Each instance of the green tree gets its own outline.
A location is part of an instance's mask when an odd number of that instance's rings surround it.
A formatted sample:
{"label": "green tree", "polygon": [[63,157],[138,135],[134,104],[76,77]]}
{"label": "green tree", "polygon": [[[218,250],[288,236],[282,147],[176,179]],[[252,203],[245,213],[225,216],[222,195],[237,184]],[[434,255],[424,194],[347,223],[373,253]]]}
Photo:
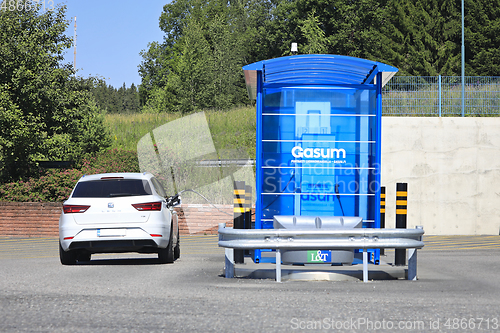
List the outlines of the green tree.
{"label": "green tree", "polygon": [[223,2],[225,1],[179,0],[166,5],[160,19],[160,28],[166,33],[163,44],[151,43],[148,51],[142,51],[143,61],[138,69],[142,77],[140,97],[147,102],[144,110],[149,112],[174,111],[186,112],[199,108],[210,108],[225,109],[246,102],[246,91],[241,67],[245,65],[246,49],[246,39],[242,37],[246,24],[244,3],[240,1]]}
{"label": "green tree", "polygon": [[17,11],[1,10],[0,15],[0,125],[5,130],[0,135],[0,181],[13,180],[28,176],[36,167],[38,160],[65,160],[78,159],[86,153],[99,151],[111,143],[101,115],[91,93],[94,83],[94,79],[75,79],[70,64],[61,65],[65,49],[71,46],[71,39],[64,35],[68,24],[65,18],[65,7],[60,6],[53,11]]}
{"label": "green tree", "polygon": [[247,95],[243,74],[241,67],[245,65],[244,60],[245,46],[240,38],[243,33],[243,23],[239,22],[243,14],[237,12],[242,10],[236,2],[233,6],[226,8],[224,12],[215,14],[209,25],[208,29],[211,47],[212,58],[212,82],[214,86],[214,95],[213,106],[218,109],[228,109],[235,105],[243,104],[247,100],[246,93]]}
{"label": "green tree", "polygon": [[156,41],[148,44],[148,49],[140,52],[143,60],[138,67],[138,71],[141,78],[141,84],[139,87],[139,92],[140,104],[141,106],[145,105],[153,93],[158,88],[166,87],[168,75],[170,74],[172,67],[172,45],[167,47],[166,42],[161,44]]}
{"label": "green tree", "polygon": [[312,54],[322,54],[328,52],[328,40],[325,36],[324,31],[320,28],[320,24],[319,20],[315,15],[315,8],[308,14],[307,18],[300,27],[303,35],[307,39],[307,44],[303,48],[303,53]]}
{"label": "green tree", "polygon": [[472,75],[495,76],[500,76],[500,0],[485,0],[471,1],[467,0],[465,3],[466,14],[465,12],[466,46],[466,75]]}
{"label": "green tree", "polygon": [[110,85],[107,85],[104,80],[100,79],[95,85],[92,91],[94,97],[100,109],[101,109],[107,113],[116,113],[120,112],[117,93],[116,89]]}
{"label": "green tree", "polygon": [[[166,33],[163,43],[151,43],[148,51],[143,51],[143,62],[140,67],[142,81],[140,92],[142,104],[147,100],[152,110],[187,110],[191,107],[210,107],[221,108],[246,102],[241,67],[252,62],[289,55],[292,41],[299,43],[299,53],[324,53],[345,55],[388,63],[400,69],[400,74],[425,76],[444,75],[456,75],[460,74],[461,42],[461,13],[459,0],[361,0],[355,1],[333,0],[175,0],[165,6],[160,18],[160,28]],[[500,75],[500,0],[465,0],[466,55],[466,75]],[[189,49],[198,43],[201,48],[197,50]],[[208,98],[209,93],[215,93],[215,98]],[[192,97],[190,103],[186,98],[190,93]],[[195,75],[189,79],[183,75]]]}
{"label": "green tree", "polygon": [[204,29],[202,25],[196,17],[191,17],[184,30],[184,34],[180,41],[180,53],[171,77],[170,85],[175,91],[177,99],[176,111],[187,112],[191,111],[197,108],[202,108],[212,105],[211,100],[215,91],[213,89],[213,83],[211,79],[213,67],[213,58],[210,46],[204,35]]}
{"label": "green tree", "polygon": [[127,100],[126,104],[128,105],[128,109],[129,109],[131,113],[136,113],[140,111],[140,102],[138,90],[133,82],[130,87],[127,91]]}
{"label": "green tree", "polygon": [[177,55],[179,51],[179,40],[182,36],[182,32],[186,25],[186,21],[191,15],[193,8],[191,4],[191,0],[175,0],[164,6],[164,10],[160,16],[159,21],[159,27],[165,34],[162,43],[154,41],[148,44],[148,49],[140,52],[143,60],[138,67],[138,71],[141,78],[141,84],[139,88],[140,103],[144,106],[143,111],[149,112],[173,111],[176,100],[172,89],[173,84],[168,85],[173,68],[176,64]]}
{"label": "green tree", "polygon": [[271,0],[243,0],[239,2],[238,15],[238,28],[239,48],[243,54],[243,64],[246,65],[258,61],[277,57],[282,54],[281,48],[283,41],[279,40],[279,37],[274,37],[279,33],[272,24],[275,19],[277,4],[281,1]]}
{"label": "green tree", "polygon": [[379,57],[400,69],[400,74],[407,75],[428,76],[441,75],[457,75],[460,71],[460,16],[454,1],[420,0],[413,1],[389,0],[387,4],[386,19],[386,25],[382,27],[381,32],[385,37],[387,42]]}
{"label": "green tree", "polygon": [[[290,54],[290,43],[295,42],[306,47],[306,50],[299,48],[299,53],[308,53],[310,42],[317,43],[310,38],[315,38],[322,41],[315,46],[324,45],[318,50],[324,53],[345,55],[371,59],[375,58],[380,46],[380,37],[376,32],[376,28],[383,24],[384,10],[383,2],[372,0],[349,1],[335,0],[306,0],[286,1],[277,1],[275,6],[271,10],[271,15],[267,30],[274,32],[271,38],[272,42],[279,51],[275,56],[286,55]],[[323,46],[327,46],[326,50]]]}

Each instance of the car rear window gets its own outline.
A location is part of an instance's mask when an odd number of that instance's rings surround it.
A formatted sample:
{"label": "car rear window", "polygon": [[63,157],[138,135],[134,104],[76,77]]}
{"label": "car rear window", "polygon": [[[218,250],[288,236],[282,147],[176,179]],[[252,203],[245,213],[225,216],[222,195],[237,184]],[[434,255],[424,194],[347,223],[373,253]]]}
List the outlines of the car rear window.
{"label": "car rear window", "polygon": [[78,183],[73,193],[72,197],[77,198],[103,198],[129,196],[136,196],[151,195],[152,191],[148,181],[139,179],[114,179],[110,180],[103,180],[87,181]]}

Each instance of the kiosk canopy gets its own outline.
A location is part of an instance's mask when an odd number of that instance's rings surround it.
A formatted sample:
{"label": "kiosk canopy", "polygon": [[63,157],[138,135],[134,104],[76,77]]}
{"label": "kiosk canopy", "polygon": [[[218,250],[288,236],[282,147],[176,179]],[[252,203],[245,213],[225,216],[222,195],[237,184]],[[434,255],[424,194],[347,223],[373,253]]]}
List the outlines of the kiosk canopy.
{"label": "kiosk canopy", "polygon": [[382,87],[386,84],[398,70],[397,68],[378,62],[353,57],[337,55],[298,55],[267,60],[250,64],[243,67],[249,98],[255,100],[257,88],[257,71],[261,71],[263,83],[267,85],[272,84],[329,85],[369,85],[376,84],[376,78],[378,73],[382,73]]}

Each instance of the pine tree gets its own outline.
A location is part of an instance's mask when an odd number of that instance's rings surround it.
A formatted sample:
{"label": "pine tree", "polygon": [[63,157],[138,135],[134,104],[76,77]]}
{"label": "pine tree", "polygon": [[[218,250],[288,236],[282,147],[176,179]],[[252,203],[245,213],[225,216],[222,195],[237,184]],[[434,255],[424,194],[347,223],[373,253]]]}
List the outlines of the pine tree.
{"label": "pine tree", "polygon": [[302,53],[313,54],[322,54],[328,52],[328,46],[329,42],[325,35],[324,31],[321,29],[319,19],[315,15],[315,9],[313,9],[308,15],[307,19],[303,21],[302,25],[300,27],[303,35],[307,41],[307,44],[304,45]]}
{"label": "pine tree", "polygon": [[466,41],[466,75],[472,75],[495,76],[500,76],[500,0],[479,0],[477,1],[466,1],[465,4],[466,13],[465,17]]}

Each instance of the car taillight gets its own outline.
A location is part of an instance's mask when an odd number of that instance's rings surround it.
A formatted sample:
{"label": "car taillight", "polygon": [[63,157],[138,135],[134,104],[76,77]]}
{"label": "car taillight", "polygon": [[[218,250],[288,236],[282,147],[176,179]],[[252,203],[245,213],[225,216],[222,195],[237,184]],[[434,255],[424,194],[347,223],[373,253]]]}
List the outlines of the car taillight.
{"label": "car taillight", "polygon": [[89,207],[90,209],[90,205],[71,205],[67,204],[69,205],[63,205],[63,211],[65,214],[76,213],[83,213],[88,210]]}
{"label": "car taillight", "polygon": [[136,209],[140,211],[160,211],[162,206],[162,202],[151,202],[147,203],[133,204],[131,205]]}

